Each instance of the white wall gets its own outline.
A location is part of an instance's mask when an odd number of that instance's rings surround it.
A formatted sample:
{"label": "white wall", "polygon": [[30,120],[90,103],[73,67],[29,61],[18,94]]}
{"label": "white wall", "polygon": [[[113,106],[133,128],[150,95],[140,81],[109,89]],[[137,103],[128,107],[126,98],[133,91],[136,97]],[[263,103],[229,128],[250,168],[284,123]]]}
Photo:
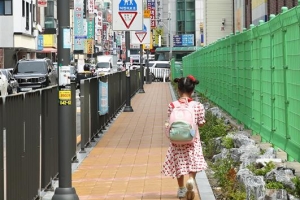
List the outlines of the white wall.
{"label": "white wall", "polygon": [[[26,12],[24,17],[22,17],[22,1],[20,0],[18,1],[13,1],[13,16],[14,20],[13,23],[14,28],[14,32],[24,33],[27,34],[31,34],[31,13],[29,8],[29,30],[26,30]],[[30,8],[31,0],[25,0],[25,13],[26,11],[26,2],[28,2]],[[32,2],[35,3],[35,1]]]}
{"label": "white wall", "polygon": [[[13,7],[12,5],[13,11],[13,15],[11,16],[0,16],[0,36],[1,34],[0,41],[0,46],[3,47],[14,47],[14,33],[21,33],[31,35],[31,13],[29,13],[29,30],[26,30],[26,14],[23,18],[22,15],[22,1],[20,0],[18,1],[13,1]],[[31,0],[25,0],[26,2],[31,3]]]}
{"label": "white wall", "polygon": [[13,16],[1,16],[0,19],[0,47],[12,47],[14,43],[13,42],[13,27],[14,29],[13,22]]}
{"label": "white wall", "polygon": [[[234,32],[233,29],[233,9],[232,0],[205,0],[205,4],[204,31],[204,37],[205,45],[207,45],[218,40],[219,39],[224,37],[229,34]],[[223,17],[225,19],[225,23],[224,30],[222,30],[222,21]]]}

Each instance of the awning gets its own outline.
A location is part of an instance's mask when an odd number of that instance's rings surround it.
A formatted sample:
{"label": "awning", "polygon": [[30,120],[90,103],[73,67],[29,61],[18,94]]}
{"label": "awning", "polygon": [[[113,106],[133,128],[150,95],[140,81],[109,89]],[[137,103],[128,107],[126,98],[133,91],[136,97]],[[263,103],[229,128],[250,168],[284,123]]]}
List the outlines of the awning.
{"label": "awning", "polygon": [[57,49],[55,48],[47,47],[45,48],[44,46],[43,50],[39,51],[36,52],[45,53],[56,53],[57,51]]}
{"label": "awning", "polygon": [[[191,47],[173,47],[172,50],[174,52],[192,52],[196,51],[202,47],[193,46],[189,46]],[[168,52],[170,51],[170,47],[162,47],[160,48],[156,48],[156,52]]]}

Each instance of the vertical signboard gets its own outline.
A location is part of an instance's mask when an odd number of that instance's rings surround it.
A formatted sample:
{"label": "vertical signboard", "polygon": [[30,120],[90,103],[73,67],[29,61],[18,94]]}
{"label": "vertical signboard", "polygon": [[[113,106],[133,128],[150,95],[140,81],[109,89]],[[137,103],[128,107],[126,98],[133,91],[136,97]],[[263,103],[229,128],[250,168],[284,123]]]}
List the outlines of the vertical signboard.
{"label": "vertical signboard", "polygon": [[85,53],[88,54],[93,54],[94,52],[94,40],[92,39],[86,39],[85,44],[86,50],[85,48]]}
{"label": "vertical signboard", "polygon": [[113,3],[113,30],[121,30],[128,31],[143,30],[143,0],[114,0]]}
{"label": "vertical signboard", "polygon": [[151,10],[150,11],[151,24],[151,28],[155,28],[156,26],[156,19],[155,21],[156,17],[156,0],[147,0],[147,9]]}
{"label": "vertical signboard", "polygon": [[83,0],[74,0],[74,50],[84,50],[84,41],[86,37],[84,34],[84,30],[83,13]]}
{"label": "vertical signboard", "polygon": [[94,0],[86,0],[87,4],[87,9],[89,18],[88,16],[88,18],[93,19],[94,17],[94,11],[95,7]]}
{"label": "vertical signboard", "polygon": [[38,35],[37,42],[37,50],[42,51],[43,49],[43,35]]}
{"label": "vertical signboard", "polygon": [[94,24],[94,19],[89,19],[87,23],[87,39],[94,39],[94,26],[95,22]]}
{"label": "vertical signboard", "polygon": [[102,11],[97,11],[97,13],[96,11],[97,15],[95,19],[95,39],[97,44],[101,44],[102,38]]}

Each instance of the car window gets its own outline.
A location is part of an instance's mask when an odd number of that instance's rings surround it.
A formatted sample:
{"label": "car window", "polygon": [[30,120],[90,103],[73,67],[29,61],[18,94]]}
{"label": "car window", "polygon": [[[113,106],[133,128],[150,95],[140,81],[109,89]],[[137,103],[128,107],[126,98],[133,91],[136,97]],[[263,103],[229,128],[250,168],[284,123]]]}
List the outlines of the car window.
{"label": "car window", "polygon": [[97,63],[96,68],[110,68],[110,63],[108,62],[104,62],[100,63]]}
{"label": "car window", "polygon": [[152,66],[156,63],[149,62],[149,67],[154,67]]}
{"label": "car window", "polygon": [[47,69],[44,62],[28,61],[24,62],[20,62],[18,63],[15,71],[13,72],[16,73],[47,73]]}
{"label": "car window", "polygon": [[9,79],[9,76],[6,70],[0,70],[1,73],[6,76],[7,79]]}
{"label": "car window", "polygon": [[167,63],[156,63],[155,69],[156,68],[170,68],[169,64]]}

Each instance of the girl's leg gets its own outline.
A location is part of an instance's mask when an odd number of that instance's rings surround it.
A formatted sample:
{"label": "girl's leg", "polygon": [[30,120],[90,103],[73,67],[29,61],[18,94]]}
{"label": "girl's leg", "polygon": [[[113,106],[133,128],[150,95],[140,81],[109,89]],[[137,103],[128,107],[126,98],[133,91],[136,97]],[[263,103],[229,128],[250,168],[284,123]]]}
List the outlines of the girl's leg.
{"label": "girl's leg", "polygon": [[195,181],[196,173],[197,172],[190,172],[189,174],[189,178],[193,178]]}
{"label": "girl's leg", "polygon": [[178,185],[179,187],[177,193],[177,197],[181,198],[180,199],[185,197],[187,189],[186,188],[184,184],[184,177],[183,175],[178,178],[177,179]]}
{"label": "girl's leg", "polygon": [[177,179],[178,184],[179,188],[183,188],[184,186],[184,176],[183,175],[178,178]]}

